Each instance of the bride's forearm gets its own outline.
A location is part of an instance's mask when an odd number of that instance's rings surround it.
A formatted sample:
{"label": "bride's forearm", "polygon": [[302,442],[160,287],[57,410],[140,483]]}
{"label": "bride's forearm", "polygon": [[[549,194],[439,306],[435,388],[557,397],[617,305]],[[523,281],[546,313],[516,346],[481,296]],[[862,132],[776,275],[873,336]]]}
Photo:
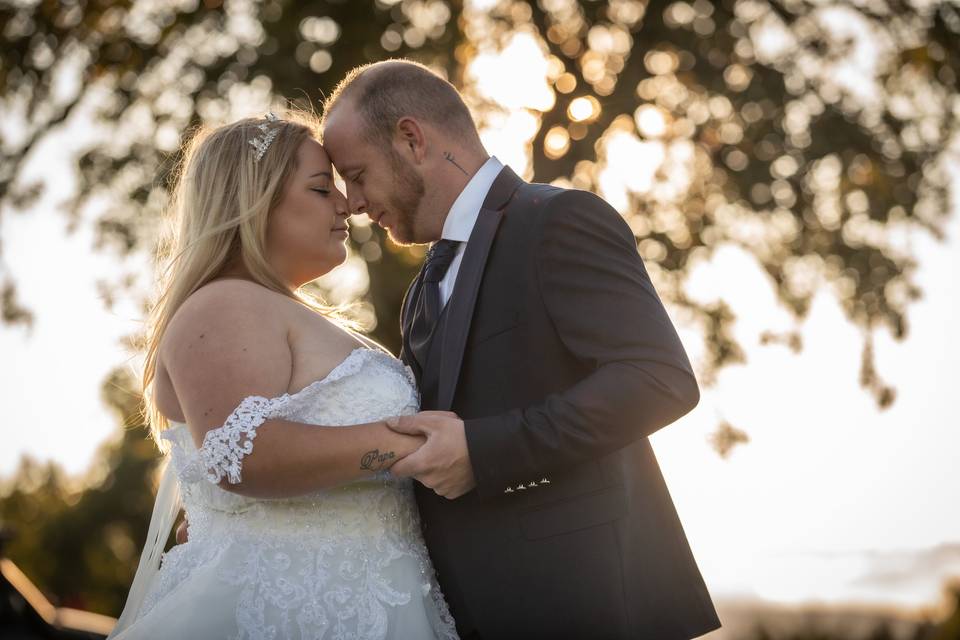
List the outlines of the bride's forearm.
{"label": "bride's forearm", "polygon": [[378,471],[389,469],[396,461],[416,450],[424,441],[423,437],[398,434],[392,431],[381,421],[344,427],[324,427],[278,420],[267,420],[257,431],[252,452],[242,458],[241,482],[234,485],[224,479],[219,485],[226,490],[250,497],[263,498],[292,497],[370,477]]}

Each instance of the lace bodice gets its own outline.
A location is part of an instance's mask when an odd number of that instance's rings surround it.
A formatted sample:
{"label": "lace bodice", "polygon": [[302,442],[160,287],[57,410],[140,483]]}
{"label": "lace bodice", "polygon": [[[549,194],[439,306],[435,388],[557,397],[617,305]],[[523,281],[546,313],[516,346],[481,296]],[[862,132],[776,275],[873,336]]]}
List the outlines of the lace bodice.
{"label": "lace bodice", "polygon": [[[183,592],[183,585],[216,574],[216,588],[235,595],[229,611],[235,612],[236,638],[308,637],[368,639],[394,637],[410,611],[419,611],[420,623],[435,637],[457,637],[424,547],[410,481],[395,479],[387,473],[302,497],[278,500],[252,499],[225,490],[218,485],[225,478],[234,484],[242,478],[242,460],[255,446],[256,431],[270,417],[310,424],[339,427],[417,412],[419,403],[413,374],[400,361],[380,350],[359,347],[329,374],[296,393],[271,398],[247,397],[221,428],[210,431],[198,450],[185,424],[175,424],[163,434],[172,444],[171,457],[189,523],[189,541],[166,552],[156,586],[146,598],[139,620]],[[212,589],[205,583],[198,592]]]}
{"label": "lace bodice", "polygon": [[[222,427],[208,432],[200,450],[195,447],[186,424],[176,423],[162,437],[172,443],[172,463],[180,480],[184,501],[188,506],[205,504],[213,508],[231,510],[259,501],[225,491],[216,486],[225,476],[234,485],[241,480],[242,458],[252,451],[257,428],[269,418],[281,418],[296,422],[329,426],[340,426],[371,422],[391,416],[415,413],[420,405],[413,374],[401,361],[382,351],[366,348],[356,348],[325,377],[310,384],[298,392],[270,398],[252,396],[244,399]],[[321,494],[299,498],[292,501],[315,501]]]}

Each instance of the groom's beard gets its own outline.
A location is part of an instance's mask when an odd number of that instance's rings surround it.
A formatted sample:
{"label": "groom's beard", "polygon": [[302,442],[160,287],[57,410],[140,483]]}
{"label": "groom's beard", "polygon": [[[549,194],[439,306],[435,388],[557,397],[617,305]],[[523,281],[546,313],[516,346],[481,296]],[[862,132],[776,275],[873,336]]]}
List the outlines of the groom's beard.
{"label": "groom's beard", "polygon": [[391,235],[392,239],[399,244],[407,244],[417,241],[415,224],[418,210],[424,195],[425,189],[423,180],[401,155],[391,149],[391,161],[394,178],[394,191],[389,199],[391,208],[396,212],[397,220],[395,227]]}

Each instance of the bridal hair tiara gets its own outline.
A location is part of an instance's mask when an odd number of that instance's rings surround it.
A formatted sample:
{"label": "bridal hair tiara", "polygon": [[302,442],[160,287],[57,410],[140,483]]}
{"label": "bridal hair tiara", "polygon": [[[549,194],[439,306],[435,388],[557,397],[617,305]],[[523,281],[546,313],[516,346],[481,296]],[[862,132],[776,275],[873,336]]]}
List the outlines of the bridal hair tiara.
{"label": "bridal hair tiara", "polygon": [[258,163],[278,133],[278,128],[268,126],[282,120],[272,112],[268,112],[263,118],[267,121],[256,126],[262,132],[258,137],[248,140],[248,143],[256,149],[256,153],[254,161]]}

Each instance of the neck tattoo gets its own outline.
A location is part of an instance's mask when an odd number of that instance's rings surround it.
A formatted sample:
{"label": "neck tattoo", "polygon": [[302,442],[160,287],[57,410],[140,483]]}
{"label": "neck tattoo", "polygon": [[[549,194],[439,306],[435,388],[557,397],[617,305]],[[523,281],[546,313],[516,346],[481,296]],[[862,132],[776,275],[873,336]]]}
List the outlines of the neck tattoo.
{"label": "neck tattoo", "polygon": [[443,155],[445,159],[451,163],[461,171],[464,175],[469,176],[468,172],[462,167],[457,163],[452,153],[446,150]]}

